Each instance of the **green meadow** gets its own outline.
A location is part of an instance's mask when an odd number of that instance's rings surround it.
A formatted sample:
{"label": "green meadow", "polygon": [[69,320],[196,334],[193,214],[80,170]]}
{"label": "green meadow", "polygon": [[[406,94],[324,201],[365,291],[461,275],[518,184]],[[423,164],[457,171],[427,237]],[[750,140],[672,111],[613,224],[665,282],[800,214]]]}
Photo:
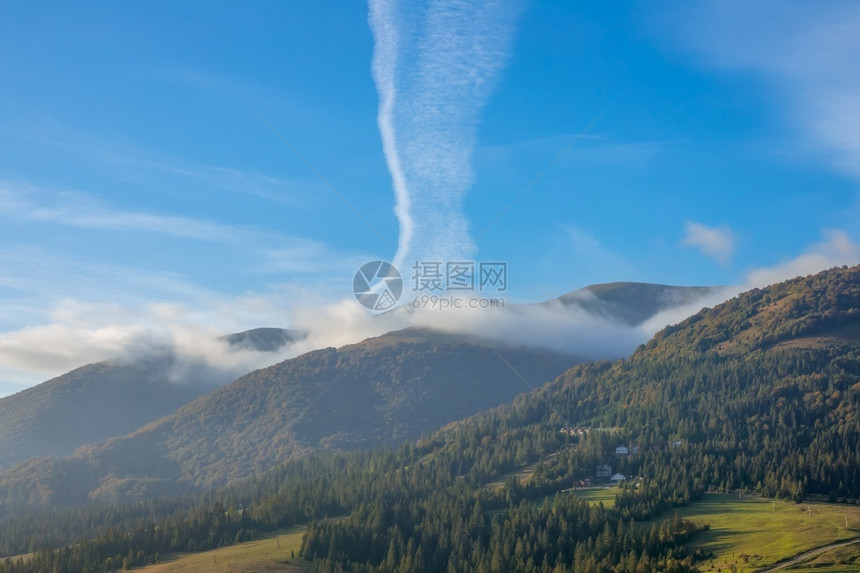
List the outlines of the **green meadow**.
{"label": "green meadow", "polygon": [[[710,524],[710,530],[696,536],[689,546],[714,554],[713,559],[707,559],[698,565],[702,571],[757,571],[810,550],[842,540],[860,537],[860,506],[822,503],[798,503],[750,497],[741,499],[736,496],[721,494],[707,494],[702,501],[677,509],[681,516],[694,522]],[[816,572],[833,571],[860,570],[860,567],[846,569],[837,562],[827,566],[820,560],[822,567],[816,568]],[[838,553],[848,559],[857,552],[857,546],[851,546]]]}
{"label": "green meadow", "polygon": [[277,572],[294,573],[305,571],[309,568],[310,563],[297,558],[305,526],[289,529],[261,539],[199,553],[180,554],[167,557],[164,562],[135,570],[150,573],[199,573],[218,572],[273,573]]}

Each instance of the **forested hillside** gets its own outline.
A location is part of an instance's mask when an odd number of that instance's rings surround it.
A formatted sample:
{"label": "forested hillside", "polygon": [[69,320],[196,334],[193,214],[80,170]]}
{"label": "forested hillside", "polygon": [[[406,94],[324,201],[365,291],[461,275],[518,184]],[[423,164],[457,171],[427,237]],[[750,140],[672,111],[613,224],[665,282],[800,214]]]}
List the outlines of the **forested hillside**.
{"label": "forested hillside", "polygon": [[[179,357],[167,347],[150,354],[89,364],[0,400],[0,471],[31,458],[47,456],[62,457],[71,455],[77,447],[125,434],[173,412],[180,407],[226,383],[236,376],[236,371],[209,366],[205,361]],[[273,352],[303,337],[304,333],[276,328],[262,328],[223,336],[230,349]]]}
{"label": "forested hillside", "polygon": [[[222,393],[171,422],[135,431],[228,382],[232,373],[209,367],[201,361],[178,360],[171,352],[92,364],[0,400],[0,472],[25,461],[0,480],[28,488],[26,502],[44,505],[96,499],[110,500],[144,498],[166,493],[187,491],[189,485],[214,485],[261,471],[282,460],[318,449],[349,448],[395,443],[436,429],[444,424],[512,400],[515,395],[542,384],[586,357],[565,357],[531,350],[512,353],[487,350],[488,342],[436,333],[434,340],[442,345],[422,357],[430,333],[409,330],[335,352],[312,354],[287,367],[272,368],[247,377],[234,391]],[[700,299],[714,289],[634,283],[613,283],[583,288],[544,304],[577,307],[610,322],[637,325],[661,310]],[[232,349],[272,352],[309,336],[306,331],[260,328],[221,337]],[[267,405],[268,385],[291,387],[292,391]],[[465,351],[442,357],[457,340],[471,348],[486,347],[480,352]],[[316,392],[327,395],[296,419],[303,400],[312,401]],[[151,460],[149,468],[134,467],[133,459],[145,455]],[[72,464],[61,460],[87,444]],[[259,423],[248,419],[250,413],[267,410]],[[219,427],[220,436],[208,436],[211,427]],[[102,447],[93,444],[119,437]]]}
{"label": "forested hillside", "polygon": [[[7,571],[74,570],[150,562],[165,552],[227,544],[287,525],[309,523],[302,554],[324,571],[693,571],[701,556],[683,545],[702,525],[674,518],[671,508],[691,502],[710,490],[751,489],[764,495],[795,499],[813,496],[856,502],[860,495],[860,315],[860,266],[833,270],[747,293],[665,330],[627,360],[579,365],[537,391],[518,397],[513,404],[476,416],[398,449],[319,455],[290,463],[176,510],[169,519],[153,522],[168,509],[144,505],[112,520],[114,527],[60,551],[41,550],[29,561],[4,565]],[[594,474],[601,463],[628,477],[612,508],[590,506],[564,491]],[[68,533],[34,517],[4,519],[0,533],[7,553],[21,552],[38,526],[45,546],[71,541]],[[93,533],[109,522],[103,509],[91,508],[65,514],[56,523],[86,522]],[[645,528],[636,522],[654,518],[658,520]],[[615,454],[621,445],[628,448],[628,455]],[[514,473],[528,467],[526,479]]]}
{"label": "forested hillside", "polygon": [[323,349],[254,372],[126,436],[82,448],[71,459],[41,459],[22,464],[0,476],[0,498],[19,507],[23,505],[47,507],[56,504],[143,499],[169,493],[183,493],[194,487],[217,486],[264,471],[283,461],[317,451],[397,444],[491,407],[501,405],[551,379],[582,359],[531,349],[512,349],[465,337],[412,329],[395,333],[338,349]]}

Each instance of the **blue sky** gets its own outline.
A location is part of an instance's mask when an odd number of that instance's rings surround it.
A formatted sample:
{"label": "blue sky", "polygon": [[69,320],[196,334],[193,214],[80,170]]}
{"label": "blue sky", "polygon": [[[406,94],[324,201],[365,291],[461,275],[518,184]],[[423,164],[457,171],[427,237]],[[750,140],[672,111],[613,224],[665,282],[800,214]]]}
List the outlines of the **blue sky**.
{"label": "blue sky", "polygon": [[[441,0],[434,11],[373,0],[383,26],[373,30],[368,5],[358,2],[291,2],[3,3],[0,20],[0,378],[11,388],[124,347],[140,330],[164,328],[169,321],[231,329],[291,323],[293,309],[348,298],[354,271],[368,259],[394,260],[403,237],[380,118],[381,79],[390,78],[397,97],[390,126],[406,162],[431,156],[441,191],[429,184],[427,172],[414,167],[409,179],[417,246],[400,257],[428,257],[440,242],[452,242],[437,255],[508,262],[511,300],[534,302],[597,282],[628,280],[690,285],[741,284],[769,269],[810,272],[817,266],[859,262],[860,178],[860,10],[854,2],[784,3],[662,3],[490,2],[462,15]],[[372,69],[375,44],[397,36],[396,65]],[[482,80],[470,88],[451,83],[472,73]],[[279,137],[289,142],[328,183],[323,182]],[[337,196],[332,185],[374,230]],[[40,355],[33,345],[57,349]],[[441,113],[422,114],[440,102]],[[455,57],[464,46],[478,51]],[[454,198],[437,201],[450,188]]]}

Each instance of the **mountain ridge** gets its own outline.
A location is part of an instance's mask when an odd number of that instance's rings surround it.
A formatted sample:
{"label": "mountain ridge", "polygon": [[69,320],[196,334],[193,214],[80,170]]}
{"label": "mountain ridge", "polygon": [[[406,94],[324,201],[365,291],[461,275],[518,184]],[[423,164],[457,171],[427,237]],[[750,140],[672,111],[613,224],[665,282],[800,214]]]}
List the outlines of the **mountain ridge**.
{"label": "mountain ridge", "polygon": [[[581,364],[534,391],[518,395],[511,403],[461,420],[398,448],[317,455],[290,461],[208,496],[158,522],[164,534],[153,537],[153,520],[148,517],[130,529],[118,529],[113,509],[78,508],[65,519],[80,530],[76,516],[95,518],[106,531],[81,550],[74,544],[55,555],[39,554],[33,559],[66,558],[97,565],[126,554],[135,555],[134,565],[152,561],[169,551],[196,550],[239,541],[250,530],[252,535],[301,524],[306,528],[300,556],[315,561],[314,567],[349,570],[559,570],[563,571],[640,570],[694,571],[714,557],[685,543],[707,526],[668,518],[673,508],[699,500],[709,491],[744,491],[794,500],[858,501],[860,491],[860,267],[837,269],[747,292],[663,330],[626,359]],[[620,487],[611,507],[590,503],[571,490],[586,479],[599,480],[594,468],[606,465],[628,478],[629,487]],[[75,538],[48,522],[2,521],[6,554],[21,552],[36,531],[52,527],[51,539],[70,544]],[[396,336],[376,345],[386,348],[398,345]],[[165,502],[137,506],[153,510]]]}
{"label": "mountain ridge", "polygon": [[[0,469],[33,457],[70,455],[80,446],[127,433],[138,427],[172,412],[232,378],[228,373],[208,366],[203,361],[191,362],[180,360],[169,348],[158,353],[132,359],[104,361],[83,366],[12,395],[0,398]],[[233,348],[272,352],[300,336],[300,332],[280,329],[256,329],[223,337]]]}
{"label": "mountain ridge", "polygon": [[265,470],[283,460],[306,455],[311,451],[397,444],[457,420],[504,403],[554,377],[583,359],[545,351],[479,344],[467,337],[417,329],[409,329],[339,348],[321,349],[247,374],[232,383],[179,408],[175,413],[150,423],[129,434],[79,448],[71,459],[37,459],[7,471],[0,480],[17,495],[28,496],[25,485],[33,480],[51,482],[54,475],[79,476],[73,491],[40,501],[60,500],[71,494],[75,501],[116,499],[122,492],[108,488],[110,480],[125,491],[140,490],[142,497],[151,497],[147,489],[153,485],[160,492],[173,482],[175,492],[187,491],[187,486],[206,487],[234,481]]}
{"label": "mountain ridge", "polygon": [[[109,499],[139,490],[143,498],[173,485],[183,492],[187,484],[208,485],[233,480],[263,470],[279,460],[305,455],[311,451],[398,443],[480,411],[507,403],[520,393],[531,390],[588,357],[572,357],[535,349],[516,349],[479,337],[413,328],[387,334],[338,349],[320,349],[297,358],[308,367],[304,373],[287,368],[275,375],[272,365],[267,389],[251,386],[255,400],[221,389],[210,395],[177,398],[157,421],[153,416],[133,428],[76,445],[75,452],[63,452],[9,469],[3,478],[6,483],[25,484],[33,474],[48,480],[72,466],[87,482],[85,498]],[[588,291],[590,302],[608,296],[608,303],[596,309],[605,314],[623,311],[624,296],[630,297],[631,305],[648,307],[644,310],[623,312],[618,322],[664,309],[669,300],[679,300],[679,293],[687,293],[686,301],[703,290],[641,283],[594,285],[597,295]],[[233,336],[232,343],[245,344],[249,340],[298,339],[306,334],[298,331],[274,332],[263,330]],[[310,405],[310,415],[295,419],[300,406],[278,384],[287,378],[301,387],[298,395]],[[419,356],[425,351],[432,360],[443,359],[468,368],[468,376]],[[354,413],[352,404],[370,406],[376,421]],[[154,465],[148,473],[129,452],[137,450]],[[367,380],[357,380],[343,374],[344,368],[365,372]],[[569,304],[581,304],[582,290],[568,293]],[[382,361],[377,369],[362,370],[365,359]],[[349,397],[330,395],[335,380]],[[432,379],[438,389],[425,391],[419,381]],[[267,376],[258,370],[238,379],[246,381]],[[469,391],[462,393],[445,379],[459,380]],[[284,412],[265,405],[281,399]],[[218,477],[203,477],[201,467],[206,467]],[[352,394],[351,384],[363,388],[363,393]],[[482,371],[490,363],[493,379]],[[328,411],[319,410],[320,403],[332,406]],[[54,459],[73,454],[73,461]],[[489,383],[491,379],[505,380],[501,385]],[[200,403],[208,403],[211,412],[201,408]],[[262,415],[266,423],[253,423]],[[432,411],[451,411],[443,416]]]}
{"label": "mountain ridge", "polygon": [[560,304],[565,307],[577,306],[594,315],[630,326],[637,326],[662,311],[691,304],[719,291],[725,287],[703,286],[678,286],[627,281],[618,281],[591,285],[575,290],[543,303],[538,303],[538,306],[549,306],[555,304]]}

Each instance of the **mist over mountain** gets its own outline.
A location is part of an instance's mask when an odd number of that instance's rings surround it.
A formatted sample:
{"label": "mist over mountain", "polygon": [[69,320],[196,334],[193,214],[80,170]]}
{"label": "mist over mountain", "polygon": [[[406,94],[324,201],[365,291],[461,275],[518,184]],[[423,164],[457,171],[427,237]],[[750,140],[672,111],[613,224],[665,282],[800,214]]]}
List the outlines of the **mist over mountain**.
{"label": "mist over mountain", "polygon": [[664,326],[683,319],[703,307],[721,303],[731,295],[731,289],[720,287],[684,287],[632,282],[619,282],[584,287],[551,300],[535,304],[509,304],[503,308],[480,311],[466,310],[447,313],[421,312],[412,317],[412,324],[452,333],[464,333],[482,337],[512,346],[540,347],[557,352],[587,356],[591,360],[615,359],[626,357]]}
{"label": "mist over mountain", "polygon": [[[713,308],[699,311],[679,324],[667,327],[627,359],[578,365],[537,391],[518,397],[513,404],[470,418],[389,455],[385,451],[346,461],[338,468],[302,468],[308,480],[325,481],[334,492],[357,492],[337,507],[336,518],[294,513],[309,521],[301,550],[316,563],[333,569],[383,571],[401,569],[442,570],[453,562],[459,571],[685,571],[767,570],[810,547],[830,548],[826,541],[799,539],[828,528],[832,540],[856,538],[856,529],[823,523],[793,531],[772,514],[780,511],[757,496],[804,503],[784,506],[783,512],[845,511],[846,505],[809,505],[810,500],[856,503],[860,489],[860,267],[843,267],[749,291]],[[624,479],[609,507],[588,500],[595,490],[578,491],[578,485],[606,463]],[[852,551],[803,570],[856,571],[857,551]],[[706,493],[755,492],[738,507],[720,509]],[[289,464],[281,470],[280,497],[307,486]],[[753,557],[738,550],[766,539],[786,545],[787,553],[762,551]],[[736,543],[756,503],[767,507],[747,541]],[[710,508],[685,525],[675,507]],[[722,510],[728,514],[716,535],[703,533]],[[573,425],[587,430],[573,435],[560,429]],[[302,499],[333,500],[323,492]],[[376,531],[391,531],[376,545]]]}
{"label": "mist over mountain", "polygon": [[[82,447],[71,460],[39,459],[12,469],[2,482],[22,485],[34,479],[47,484],[33,502],[145,497],[195,486],[222,484],[266,469],[280,461],[315,451],[396,444],[484,410],[510,402],[518,394],[532,390],[579,362],[627,354],[648,337],[639,326],[658,312],[700,299],[713,289],[629,283],[590,286],[540,305],[514,306],[497,312],[473,313],[471,323],[441,315],[428,327],[412,327],[339,348],[321,349],[251,373],[214,392],[214,374],[202,376],[206,364],[183,368],[178,384],[165,379],[178,373],[170,357],[143,365],[93,365],[40,386],[11,402],[27,417],[9,416],[2,441],[5,465],[38,456],[66,457],[77,447],[113,438],[104,444]],[[235,347],[271,350],[293,343],[307,344],[305,331],[259,329],[222,337]],[[112,412],[94,425],[81,423],[103,411]],[[556,338],[557,347],[546,349],[548,338]],[[59,398],[74,391],[74,402]],[[55,483],[60,475],[71,476],[62,484]]]}
{"label": "mist over mountain", "polygon": [[653,3],[368,0],[364,2],[209,2],[202,11],[183,2],[5,3],[0,23],[0,402],[0,573],[232,572],[377,573],[665,573],[860,572],[860,33],[860,2],[713,2]]}
{"label": "mist over mountain", "polygon": [[229,343],[232,348],[253,350],[261,352],[275,352],[288,345],[306,339],[308,335],[307,331],[275,328],[267,327],[269,328],[259,328],[232,334],[220,338]]}
{"label": "mist over mountain", "polygon": [[[136,498],[195,487],[219,485],[263,471],[284,460],[303,456],[314,451],[396,444],[484,410],[509,402],[517,395],[539,386],[584,359],[532,349],[514,349],[463,336],[412,328],[337,349],[321,349],[248,374],[229,384],[130,434],[98,445],[81,447],[70,460],[38,459],[9,470],[1,479],[11,499],[43,504]],[[29,488],[33,480],[46,487]]]}
{"label": "mist over mountain", "polygon": [[[174,411],[181,406],[236,377],[235,371],[178,355],[169,349],[133,358],[111,360],[87,365],[13,395],[0,399],[0,469],[27,459],[42,456],[67,456],[80,446],[124,434]],[[300,337],[303,333],[272,328],[237,333],[223,337],[231,349],[272,353]]]}
{"label": "mist over mountain", "polygon": [[612,322],[620,322],[629,326],[638,326],[659,313],[672,308],[685,307],[721,291],[721,287],[686,287],[634,282],[615,282],[587,286],[563,295],[554,300],[539,304],[539,306],[551,306],[559,303],[565,307],[578,307],[592,314],[606,319]]}
{"label": "mist over mountain", "polygon": [[[129,436],[85,449],[69,460],[33,460],[0,477],[7,517],[0,522],[3,552],[14,555],[31,546],[36,532],[44,545],[73,543],[57,554],[38,553],[33,560],[99,564],[133,553],[135,565],[153,562],[167,551],[194,551],[242,541],[250,526],[254,536],[292,526],[306,527],[300,556],[327,567],[376,571],[415,570],[414,563],[457,563],[461,570],[517,570],[517,558],[567,570],[610,570],[614,563],[628,563],[626,570],[696,571],[715,557],[696,549],[706,524],[666,519],[676,507],[694,504],[709,492],[753,491],[762,496],[796,500],[856,501],[860,485],[858,402],[860,395],[860,267],[834,269],[747,292],[665,328],[625,360],[583,363],[510,403],[460,420],[396,449],[301,456],[210,495],[132,505],[94,505],[61,512],[66,528],[45,516],[12,514],[12,499],[49,504],[89,499],[123,500],[188,490],[216,464],[220,475],[232,463],[243,473],[261,451],[252,444],[282,440],[278,431],[320,441],[319,426],[303,424],[323,415],[325,424],[354,429],[374,421],[364,413],[372,383],[349,381],[357,391],[336,399],[353,365],[358,379],[387,372],[422,374],[447,364],[467,365],[469,357],[496,350],[514,367],[517,354],[502,347],[475,346],[474,339],[419,330],[401,331],[337,350],[325,349],[254,373]],[[604,464],[635,480],[636,487],[619,487],[614,505],[598,506],[570,490]],[[273,427],[271,433],[248,440],[256,418],[278,419],[279,405],[315,385],[325,391]],[[281,391],[271,376],[303,372],[306,381]],[[83,530],[102,534],[86,544],[73,544]],[[460,387],[449,403],[466,402],[470,390]],[[856,535],[847,525],[833,535]],[[626,547],[633,542],[644,548],[639,555]],[[154,530],[152,512],[165,516]],[[573,434],[562,429],[572,425],[584,430]],[[372,408],[375,416],[392,411]]]}

